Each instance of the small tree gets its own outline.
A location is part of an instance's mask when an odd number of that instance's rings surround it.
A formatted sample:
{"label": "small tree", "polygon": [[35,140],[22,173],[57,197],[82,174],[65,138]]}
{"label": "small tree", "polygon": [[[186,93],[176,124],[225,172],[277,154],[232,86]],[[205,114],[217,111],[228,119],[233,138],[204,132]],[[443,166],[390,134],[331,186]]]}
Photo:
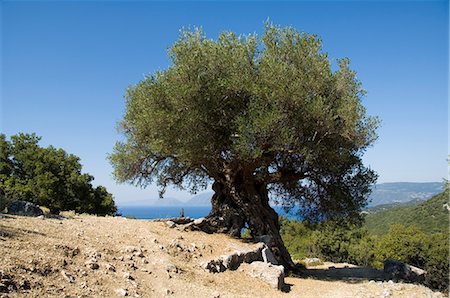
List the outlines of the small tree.
{"label": "small tree", "polygon": [[91,184],[93,176],[81,172],[82,167],[77,156],[67,153],[62,149],[57,149],[51,146],[44,148],[39,146],[40,138],[34,134],[18,134],[11,137],[11,141],[7,141],[5,135],[0,135],[0,194],[4,194],[4,205],[11,200],[26,200],[49,208],[51,212],[56,213],[62,210],[73,210],[79,212],[92,213],[100,215],[113,214],[117,211],[112,195],[102,186],[95,188]]}
{"label": "small tree", "polygon": [[270,235],[272,239],[270,245],[278,261],[289,268],[294,265],[280,237],[277,213],[268,205],[270,193],[288,208],[298,204],[303,217],[319,220],[343,216],[354,217],[365,203],[371,185],[376,179],[375,173],[362,165],[361,157],[366,148],[376,140],[377,119],[367,116],[361,102],[364,92],[355,74],[349,67],[349,59],[338,60],[338,70],[333,71],[327,55],[321,51],[321,42],[316,36],[299,32],[290,27],[284,28],[267,25],[262,39],[255,35],[243,37],[230,32],[221,33],[217,41],[206,38],[200,30],[182,31],[179,40],[168,50],[173,63],[167,70],[157,72],[126,91],[126,114],[120,125],[127,141],[117,143],[110,158],[114,168],[114,175],[119,182],[129,182],[145,186],[155,181],[161,188],[161,195],[169,184],[196,191],[213,182],[212,210],[201,228],[209,232],[226,232],[239,237],[242,228],[247,224],[253,236]]}

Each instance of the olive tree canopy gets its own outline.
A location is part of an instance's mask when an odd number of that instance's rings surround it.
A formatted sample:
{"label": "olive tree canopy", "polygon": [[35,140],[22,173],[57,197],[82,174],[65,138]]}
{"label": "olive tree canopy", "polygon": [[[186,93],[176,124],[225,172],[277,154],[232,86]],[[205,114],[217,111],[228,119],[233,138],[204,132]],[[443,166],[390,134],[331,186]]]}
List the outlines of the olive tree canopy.
{"label": "olive tree canopy", "polygon": [[144,186],[153,183],[159,184],[162,194],[168,184],[196,192],[213,182],[212,210],[201,229],[211,232],[225,232],[239,236],[242,227],[248,226],[253,236],[271,235],[271,247],[278,261],[286,266],[293,265],[280,237],[277,213],[269,206],[269,195],[288,208],[299,204],[301,217],[318,220],[356,215],[365,204],[371,185],[376,179],[376,174],[362,164],[361,155],[376,139],[377,118],[367,116],[361,101],[364,93],[354,71],[350,69],[348,59],[337,60],[337,70],[333,70],[327,55],[321,48],[321,41],[316,36],[300,32],[290,27],[283,28],[267,24],[262,38],[256,35],[239,36],[231,32],[221,33],[217,40],[207,39],[200,29],[182,31],[180,37],[169,50],[172,63],[167,69],[148,76],[136,85],[128,89],[126,95],[126,112],[120,126],[126,138],[124,142],[117,143],[110,158],[115,170],[114,175],[119,182],[129,182]]}

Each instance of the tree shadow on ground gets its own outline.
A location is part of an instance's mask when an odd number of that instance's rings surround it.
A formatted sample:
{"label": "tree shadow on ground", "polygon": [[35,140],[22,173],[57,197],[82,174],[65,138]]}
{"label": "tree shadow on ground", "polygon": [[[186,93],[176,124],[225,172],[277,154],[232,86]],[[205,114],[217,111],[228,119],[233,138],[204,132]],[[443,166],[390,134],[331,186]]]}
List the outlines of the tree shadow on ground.
{"label": "tree shadow on ground", "polygon": [[[1,224],[0,225],[0,241],[6,241],[8,237],[9,238],[12,238],[21,236],[27,234],[31,234],[43,236],[46,236],[46,234],[32,230],[21,228],[16,228],[5,226]],[[5,220],[12,220],[16,218],[2,214],[1,215],[0,219]]]}
{"label": "tree shadow on ground", "polygon": [[342,268],[337,268],[332,266],[328,268],[323,268],[317,269],[313,268],[307,269],[303,269],[299,270],[293,274],[294,277],[307,278],[311,278],[320,280],[335,281],[343,281],[351,283],[357,283],[369,280],[380,281],[384,281],[388,280],[386,274],[381,270],[376,269],[367,267],[350,267],[346,266]]}

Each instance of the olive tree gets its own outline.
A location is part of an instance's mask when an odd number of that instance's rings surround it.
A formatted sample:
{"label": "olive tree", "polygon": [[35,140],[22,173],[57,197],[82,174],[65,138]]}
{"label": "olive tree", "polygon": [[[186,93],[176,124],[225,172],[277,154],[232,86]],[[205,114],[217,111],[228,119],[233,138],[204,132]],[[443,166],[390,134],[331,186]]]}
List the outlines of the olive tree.
{"label": "olive tree", "polygon": [[223,232],[238,236],[245,225],[253,236],[269,235],[271,247],[278,261],[289,268],[294,265],[280,237],[278,216],[268,203],[273,198],[287,208],[298,206],[303,218],[319,220],[357,216],[360,208],[364,206],[372,183],[376,181],[376,174],[362,164],[361,155],[376,139],[377,118],[368,116],[362,104],[363,90],[347,59],[338,60],[334,71],[327,55],[323,52],[320,39],[316,36],[300,32],[290,27],[283,28],[267,24],[263,35],[239,36],[231,32],[222,32],[216,40],[209,39],[198,29],[181,31],[180,37],[168,51],[172,62],[166,70],[155,72],[126,91],[126,112],[120,126],[125,138],[123,142],[118,142],[110,156],[116,179],[145,187],[152,183],[158,184],[162,195],[168,184],[195,192],[212,184],[214,194],[211,200],[212,210],[200,228],[208,232]]}

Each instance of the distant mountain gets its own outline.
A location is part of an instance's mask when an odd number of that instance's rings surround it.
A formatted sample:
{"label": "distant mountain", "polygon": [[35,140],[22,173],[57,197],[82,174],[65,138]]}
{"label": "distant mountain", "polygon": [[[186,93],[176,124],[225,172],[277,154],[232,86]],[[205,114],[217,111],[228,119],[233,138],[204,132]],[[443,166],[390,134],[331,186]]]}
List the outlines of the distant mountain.
{"label": "distant mountain", "polygon": [[213,195],[213,192],[205,192],[207,193],[202,193],[192,197],[192,198],[185,203],[186,206],[211,206],[211,199]]}
{"label": "distant mountain", "polygon": [[[400,182],[396,183],[388,183],[376,184],[370,197],[371,201],[368,206],[369,208],[380,205],[393,203],[400,204],[412,201],[412,200],[423,201],[442,191],[442,183],[438,182],[426,183],[417,183]],[[149,200],[145,202],[145,205],[154,206],[170,206],[183,207],[206,206],[211,206],[211,199],[213,195],[213,192],[206,192],[194,196],[187,200],[182,200],[170,197],[159,199]]]}
{"label": "distant mountain", "polygon": [[171,206],[178,207],[202,207],[211,206],[211,198],[214,192],[207,192],[196,195],[191,198],[187,200],[182,200],[170,197],[160,199],[146,201],[146,205],[150,206],[165,207]]}
{"label": "distant mountain", "polygon": [[374,213],[378,212],[383,211],[394,208],[399,207],[411,206],[420,204],[421,203],[425,201],[422,199],[413,199],[413,200],[405,202],[397,202],[385,204],[382,204],[366,208],[365,207],[365,211],[367,211],[370,213]]}
{"label": "distant mountain", "polygon": [[408,182],[397,182],[393,183],[383,183],[375,185],[375,186],[370,197],[369,207],[372,207],[378,205],[396,203],[405,203],[414,200],[426,200],[439,193],[443,191],[443,183],[441,182],[420,183]]}
{"label": "distant mountain", "polygon": [[154,201],[150,201],[147,203],[151,206],[183,206],[187,204],[175,198],[169,197],[165,197],[161,199],[152,200]]}
{"label": "distant mountain", "polygon": [[426,233],[444,232],[448,233],[449,225],[449,191],[447,190],[436,195],[428,200],[420,202],[411,202],[410,204],[396,205],[386,205],[382,208],[379,206],[367,210],[369,212],[365,217],[367,227],[370,233],[381,235],[389,231],[389,226],[393,224],[402,224],[406,226],[414,225],[419,227]]}

